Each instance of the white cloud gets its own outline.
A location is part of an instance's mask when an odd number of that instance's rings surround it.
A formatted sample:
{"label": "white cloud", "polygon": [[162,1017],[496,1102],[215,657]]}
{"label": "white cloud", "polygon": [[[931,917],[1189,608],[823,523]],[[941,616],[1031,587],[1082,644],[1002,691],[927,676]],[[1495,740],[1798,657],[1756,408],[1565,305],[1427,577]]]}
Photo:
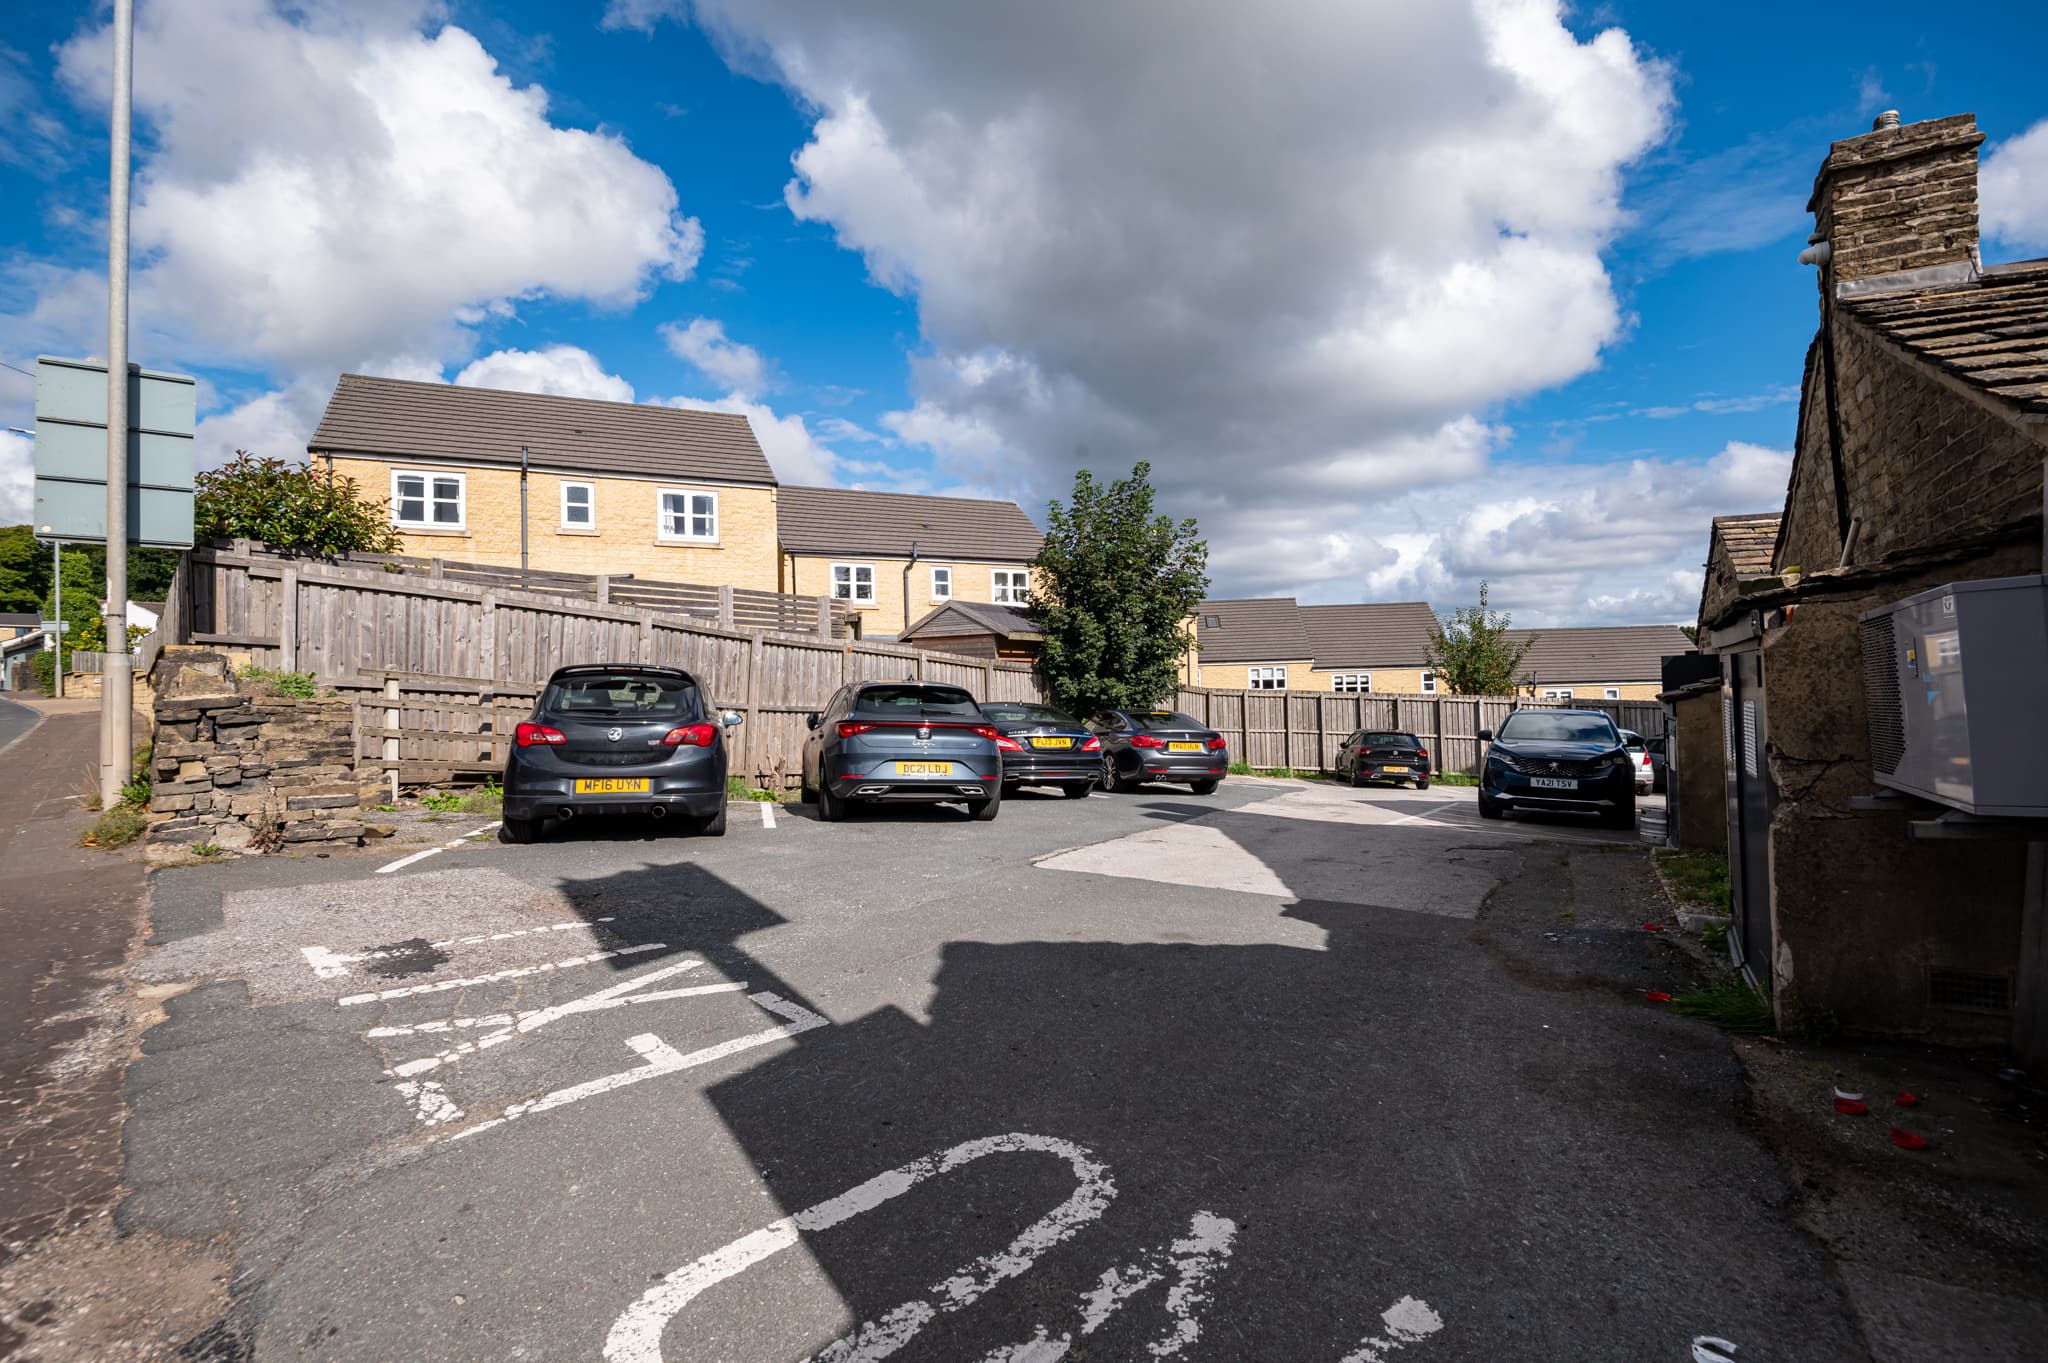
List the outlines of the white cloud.
{"label": "white cloud", "polygon": [[[185,333],[187,357],[219,356],[292,374],[354,366],[395,354],[460,360],[471,347],[475,324],[509,314],[523,298],[547,295],[613,306],[634,302],[654,277],[684,277],[702,253],[701,227],[678,212],[675,186],[616,135],[555,126],[541,88],[515,86],[473,36],[453,25],[423,32],[436,16],[428,3],[292,5],[280,11],[275,0],[187,0],[144,7],[138,19],[135,102],[145,139],[135,195],[136,313]],[[106,32],[95,26],[59,49],[59,74],[83,105],[100,107],[108,81]]]}
{"label": "white cloud", "polygon": [[778,414],[770,407],[736,391],[719,398],[677,397],[657,400],[665,405],[737,413],[746,416],[779,482],[801,485],[837,485],[840,459],[837,453],[813,434],[800,414]]}
{"label": "white cloud", "polygon": [[738,393],[756,396],[768,387],[769,367],[755,348],[727,339],[721,321],[698,317],[686,325],[664,324],[659,330],[671,352],[693,366],[708,378]]}
{"label": "white cloud", "polygon": [[2019,250],[2048,251],[2048,120],[2041,120],[2022,133],[1997,145],[1983,162],[1979,178],[1981,220],[1985,234]]}
{"label": "white cloud", "polygon": [[33,442],[28,438],[6,431],[0,431],[0,524],[10,525],[28,522],[33,512]]}
{"label": "white cloud", "polygon": [[1584,374],[1627,326],[1600,255],[1622,226],[1622,171],[1666,135],[1672,75],[1613,28],[1580,42],[1563,24],[1559,0],[1308,0],[1279,7],[1155,0],[986,6],[924,0],[822,8],[799,0],[697,0],[693,11],[737,66],[785,81],[816,117],[785,198],[798,217],[828,224],[880,282],[916,298],[926,349],[913,363],[914,404],[881,423],[903,442],[931,448],[949,477],[1036,501],[1064,491],[1075,466],[1116,474],[1147,458],[1171,510],[1201,512],[1225,582],[1244,589],[1253,568],[1306,551],[1327,583],[1381,558],[1378,502],[1405,487],[1476,473],[1503,438],[1492,417],[1502,403]]}
{"label": "white cloud", "polygon": [[295,462],[306,458],[307,445],[323,411],[332,387],[316,380],[299,380],[277,391],[262,394],[199,421],[195,436],[195,455],[198,468],[215,468],[231,459],[238,450],[259,456]]}
{"label": "white cloud", "polygon": [[662,19],[682,20],[687,13],[686,0],[609,0],[599,26],[607,30],[629,29],[651,33]]}
{"label": "white cloud", "polygon": [[622,402],[633,402],[634,390],[629,381],[607,372],[590,352],[570,345],[553,345],[533,352],[507,348],[482,357],[462,369],[453,380],[456,385],[510,390]]}

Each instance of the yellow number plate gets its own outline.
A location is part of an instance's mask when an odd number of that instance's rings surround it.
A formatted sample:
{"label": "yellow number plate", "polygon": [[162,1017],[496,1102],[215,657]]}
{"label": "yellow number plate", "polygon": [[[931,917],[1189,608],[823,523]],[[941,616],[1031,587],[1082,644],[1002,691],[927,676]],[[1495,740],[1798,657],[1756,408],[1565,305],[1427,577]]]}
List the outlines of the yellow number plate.
{"label": "yellow number plate", "polygon": [[1204,744],[1197,742],[1169,742],[1168,751],[1179,752],[1199,752],[1204,750]]}
{"label": "yellow number plate", "polygon": [[574,783],[575,794],[644,794],[650,791],[651,783],[649,778],[579,778]]}
{"label": "yellow number plate", "polygon": [[894,764],[898,775],[950,775],[952,771],[952,764],[948,762],[914,761],[900,761]]}
{"label": "yellow number plate", "polygon": [[1385,765],[1380,769],[1384,772],[1395,773],[1406,773],[1410,771],[1410,767],[1404,766]]}
{"label": "yellow number plate", "polygon": [[1046,749],[1070,749],[1073,744],[1073,739],[1066,737],[1034,737],[1029,740],[1032,747]]}

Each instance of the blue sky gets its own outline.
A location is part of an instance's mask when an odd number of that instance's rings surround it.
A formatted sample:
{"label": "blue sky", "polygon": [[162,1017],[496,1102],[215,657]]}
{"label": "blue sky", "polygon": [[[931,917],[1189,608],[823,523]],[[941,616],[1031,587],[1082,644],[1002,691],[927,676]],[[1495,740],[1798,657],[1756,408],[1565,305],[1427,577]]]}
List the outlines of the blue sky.
{"label": "blue sky", "polygon": [[[1112,475],[1147,457],[1171,510],[1201,517],[1219,593],[1463,603],[1483,577],[1525,624],[1689,619],[1710,514],[1772,508],[1782,489],[1801,361],[1817,315],[1803,204],[1826,145],[1895,107],[1909,120],[1973,111],[1987,134],[1987,261],[2048,254],[2047,102],[2037,63],[2048,25],[2040,6],[1982,9],[1968,28],[1922,6],[1867,4],[1845,25],[1814,9],[1493,0],[1425,7],[1347,0],[1289,6],[1284,23],[1221,4],[1199,25],[1172,3],[966,7],[924,0],[829,8],[794,0],[620,0],[588,5],[340,0],[141,0],[138,43],[136,359],[205,378],[202,449],[296,452],[341,368],[638,400],[716,403],[747,412],[784,480],[1014,497],[1036,516],[1082,464]],[[104,345],[104,12],[53,3],[17,15],[0,41],[0,360]],[[0,436],[0,520],[25,510],[27,442]],[[28,424],[28,381],[0,370],[5,425]]]}

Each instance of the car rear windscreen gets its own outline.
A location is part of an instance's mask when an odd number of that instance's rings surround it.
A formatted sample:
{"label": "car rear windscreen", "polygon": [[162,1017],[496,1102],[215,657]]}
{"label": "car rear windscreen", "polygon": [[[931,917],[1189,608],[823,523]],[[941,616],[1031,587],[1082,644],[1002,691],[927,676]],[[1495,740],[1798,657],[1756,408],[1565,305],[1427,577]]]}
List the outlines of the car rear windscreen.
{"label": "car rear windscreen", "polygon": [[983,714],[995,722],[1018,723],[1024,722],[1073,726],[1079,722],[1071,716],[1052,707],[1027,703],[983,703],[980,707]]}
{"label": "car rear windscreen", "polygon": [[700,717],[701,701],[697,685],[687,678],[623,672],[578,674],[549,683],[542,700],[542,708],[554,713],[692,720]]}
{"label": "car rear windscreen", "polygon": [[856,700],[855,708],[864,713],[892,713],[913,717],[980,717],[982,713],[969,692],[955,687],[924,685],[870,686],[862,690]]}
{"label": "car rear windscreen", "polygon": [[1598,743],[1620,746],[1620,736],[1611,721],[1601,716],[1546,713],[1523,709],[1510,715],[1500,730],[1500,738],[1513,740]]}
{"label": "car rear windscreen", "polygon": [[1206,730],[1209,726],[1181,712],[1154,711],[1150,712],[1133,712],[1131,717],[1139,729],[1183,729]]}
{"label": "car rear windscreen", "polygon": [[1400,732],[1368,732],[1362,735],[1361,742],[1362,746],[1419,750],[1421,745],[1414,735]]}

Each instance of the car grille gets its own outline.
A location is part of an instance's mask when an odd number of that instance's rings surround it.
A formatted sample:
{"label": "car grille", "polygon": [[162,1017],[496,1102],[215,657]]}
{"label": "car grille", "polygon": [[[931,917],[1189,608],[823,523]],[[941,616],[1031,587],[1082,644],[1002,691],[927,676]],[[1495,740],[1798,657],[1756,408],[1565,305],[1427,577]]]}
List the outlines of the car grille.
{"label": "car grille", "polygon": [[622,767],[648,765],[659,761],[666,751],[658,752],[645,749],[634,750],[587,750],[579,751],[558,747],[557,752],[562,761],[572,764],[599,767]]}
{"label": "car grille", "polygon": [[1582,778],[1599,775],[1607,769],[1604,763],[1597,761],[1550,760],[1523,758],[1508,758],[1508,766],[1524,775],[1547,777]]}

